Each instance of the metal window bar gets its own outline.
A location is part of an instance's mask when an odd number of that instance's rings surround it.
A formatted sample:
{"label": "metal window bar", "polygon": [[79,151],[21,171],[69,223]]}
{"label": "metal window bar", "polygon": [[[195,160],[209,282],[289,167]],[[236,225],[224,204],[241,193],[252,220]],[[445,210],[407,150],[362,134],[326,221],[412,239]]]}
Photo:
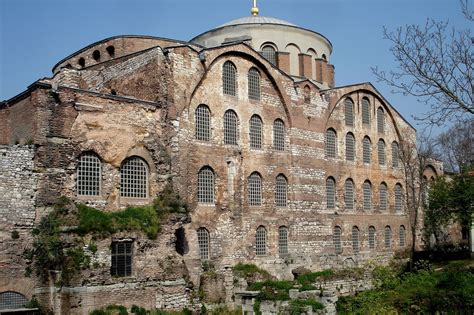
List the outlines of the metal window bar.
{"label": "metal window bar", "polygon": [[402,224],[402,226],[400,226],[399,231],[399,243],[400,247],[405,247],[406,243],[405,245],[405,228]]}
{"label": "metal window bar", "polygon": [[363,142],[363,162],[367,164],[370,164],[371,162],[371,142],[369,138],[368,137],[364,137]]}
{"label": "metal window bar", "polygon": [[379,188],[379,202],[380,210],[382,211],[386,211],[387,209],[387,186],[383,183],[382,183]]}
{"label": "metal window bar", "polygon": [[354,253],[357,254],[358,254],[360,250],[359,237],[359,230],[358,228],[354,226],[352,229],[352,248]]}
{"label": "metal window bar", "polygon": [[249,99],[259,101],[261,97],[261,81],[260,74],[258,70],[254,68],[251,68],[248,73],[248,95]]}
{"label": "metal window bar", "polygon": [[385,126],[384,113],[383,109],[380,106],[377,110],[377,129],[379,133],[384,133]]}
{"label": "metal window bar", "polygon": [[288,229],[285,227],[280,227],[279,230],[279,243],[278,241],[279,255],[282,256],[287,256],[288,254]]}
{"label": "metal window bar", "polygon": [[370,182],[366,181],[363,185],[363,202],[364,210],[371,210],[372,208],[372,188]]}
{"label": "metal window bar", "polygon": [[207,260],[209,259],[209,255],[210,241],[209,232],[204,228],[200,228],[197,230],[198,242],[199,252],[199,256],[201,260]]}
{"label": "metal window bar", "polygon": [[262,49],[262,56],[275,66],[276,64],[276,50],[271,46],[264,46]]}
{"label": "metal window bar", "polygon": [[336,144],[336,132],[332,129],[328,129],[326,132],[326,142],[325,149],[326,157],[329,158],[336,158],[336,151],[337,153]]}
{"label": "metal window bar", "polygon": [[334,229],[333,235],[333,239],[335,251],[337,254],[342,253],[342,243],[341,241],[342,231],[340,227],[336,226]]}
{"label": "metal window bar", "polygon": [[236,77],[236,72],[237,74],[236,68],[232,62],[228,61],[226,61],[223,66],[222,79],[223,89],[223,93],[226,95],[236,96],[236,84],[237,86]]}
{"label": "metal window bar", "polygon": [[280,151],[284,151],[285,149],[285,126],[282,120],[278,119],[274,121],[273,128],[273,145],[275,150]]}
{"label": "metal window bar", "polygon": [[349,161],[354,161],[355,159],[355,139],[352,133],[347,133],[346,136],[346,160]]}
{"label": "metal window bar", "polygon": [[287,207],[287,193],[288,187],[287,180],[284,175],[281,174],[276,177],[275,198],[275,202],[277,207]]}
{"label": "metal window bar", "polygon": [[261,226],[257,228],[256,235],[256,245],[255,247],[257,256],[262,256],[266,255],[266,229],[262,226]]}
{"label": "metal window bar", "polygon": [[388,226],[386,226],[385,229],[385,233],[384,240],[385,248],[391,248],[391,228]]}
{"label": "metal window bar", "polygon": [[328,178],[326,181],[326,201],[327,209],[334,209],[335,207],[335,182],[333,178]]}
{"label": "metal window bar", "polygon": [[235,112],[231,110],[229,110],[225,112],[224,117],[224,143],[230,145],[237,145],[238,133],[238,120],[237,116]]}
{"label": "metal window bar", "polygon": [[376,239],[375,240],[376,234],[376,232],[375,227],[371,226],[370,226],[368,231],[369,231],[368,239],[369,243],[369,248],[371,249],[375,249],[375,245]]}
{"label": "metal window bar", "polygon": [[148,198],[148,169],[146,163],[140,158],[135,156],[127,159],[122,165],[120,170],[121,180],[120,189],[120,193],[121,197],[140,198]]}
{"label": "metal window bar", "polygon": [[209,167],[205,167],[200,170],[198,177],[198,202],[205,204],[214,204],[215,200],[214,192],[215,188],[214,177],[214,172]]}
{"label": "metal window bar", "polygon": [[368,125],[370,125],[370,105],[369,101],[365,98],[363,99],[362,100],[362,123]]}
{"label": "metal window bar", "polygon": [[260,206],[262,203],[262,183],[261,176],[257,173],[252,173],[249,178],[248,181],[248,190],[249,204],[252,206]]}
{"label": "metal window bar", "polygon": [[210,140],[210,111],[208,107],[204,105],[201,105],[197,107],[195,114],[195,135],[197,140],[208,141]]}
{"label": "metal window bar", "polygon": [[94,153],[90,152],[86,152],[81,155],[78,163],[77,172],[77,194],[81,196],[96,196],[100,195],[101,169],[101,163],[98,157]]}
{"label": "metal window bar", "polygon": [[395,211],[397,212],[401,212],[402,210],[402,189],[400,184],[396,184],[395,187]]}
{"label": "metal window bar", "polygon": [[350,209],[350,210],[354,209],[354,196],[353,181],[349,179],[345,181],[345,209]]}
{"label": "metal window bar", "polygon": [[249,129],[250,147],[253,149],[261,149],[262,147],[262,121],[258,115],[253,115],[250,120]]}
{"label": "metal window bar", "polygon": [[347,98],[344,103],[345,103],[345,124],[348,126],[354,126],[354,104],[352,100],[348,98]]}
{"label": "metal window bar", "polygon": [[378,142],[378,159],[379,165],[385,165],[385,143],[384,141],[380,139]]}
{"label": "metal window bar", "polygon": [[124,241],[122,242],[112,242],[111,249],[111,275],[119,277],[131,276],[132,266],[132,241]]}
{"label": "metal window bar", "polygon": [[397,168],[399,167],[399,150],[398,143],[396,142],[392,142],[392,167]]}
{"label": "metal window bar", "polygon": [[0,310],[4,310],[7,309],[11,310],[15,309],[24,308],[26,303],[28,303],[28,299],[23,295],[19,293],[12,291],[7,291],[0,293]]}

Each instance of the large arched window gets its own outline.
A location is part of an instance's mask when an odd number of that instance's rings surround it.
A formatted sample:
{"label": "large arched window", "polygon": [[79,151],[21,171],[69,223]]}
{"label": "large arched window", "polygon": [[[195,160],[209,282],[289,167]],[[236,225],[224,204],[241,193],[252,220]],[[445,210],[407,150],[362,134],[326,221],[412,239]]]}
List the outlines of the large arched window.
{"label": "large arched window", "polygon": [[231,62],[230,61],[226,61],[223,66],[222,73],[222,77],[223,93],[226,95],[236,96],[237,84],[237,73],[235,65]]}
{"label": "large arched window", "polygon": [[354,161],[355,159],[355,139],[353,134],[349,132],[349,133],[346,134],[346,141],[345,145],[346,151],[345,149],[346,160],[349,161]]}
{"label": "large arched window", "polygon": [[385,248],[387,249],[391,248],[391,244],[392,234],[390,226],[386,226],[385,228],[384,239]]}
{"label": "large arched window", "polygon": [[336,158],[337,150],[337,137],[336,133],[334,129],[331,128],[326,131],[325,152],[325,156],[328,158]]}
{"label": "large arched window", "polygon": [[288,228],[284,226],[280,226],[282,227],[279,227],[279,234],[278,243],[279,253],[280,257],[284,257],[288,255]]}
{"label": "large arched window", "polygon": [[379,187],[379,203],[380,211],[386,211],[387,209],[387,186],[385,183],[381,183]]}
{"label": "large arched window", "polygon": [[330,177],[326,179],[326,201],[327,209],[334,209],[335,207],[336,200],[335,195],[335,182],[334,178]]}
{"label": "large arched window", "polygon": [[274,121],[273,128],[273,146],[275,150],[280,151],[284,151],[285,149],[285,127],[284,123],[281,119],[277,119]]}
{"label": "large arched window", "polygon": [[371,142],[369,137],[367,136],[366,135],[363,139],[363,162],[367,164],[370,164],[371,162]]}
{"label": "large arched window", "polygon": [[383,139],[379,139],[377,147],[378,149],[378,159],[379,165],[385,165],[385,143]]}
{"label": "large arched window", "polygon": [[274,65],[276,65],[276,60],[277,60],[276,56],[276,52],[275,48],[269,45],[265,45],[262,49],[262,56],[268,60],[268,61]]}
{"label": "large arched window", "polygon": [[392,167],[397,168],[399,167],[399,148],[398,143],[394,141],[391,145],[392,151]]}
{"label": "large arched window", "polygon": [[346,126],[354,126],[354,104],[351,98],[346,98],[344,102],[345,106],[344,115],[345,113],[345,122]]}
{"label": "large arched window", "polygon": [[385,126],[385,122],[384,111],[380,106],[377,110],[377,129],[379,133],[384,133]]}
{"label": "large arched window", "polygon": [[238,141],[238,118],[236,113],[232,110],[227,110],[224,115],[224,143],[230,145],[237,145]]}
{"label": "large arched window", "polygon": [[275,196],[275,203],[277,207],[286,207],[287,205],[287,197],[288,185],[286,177],[282,174],[280,174],[276,177]]}
{"label": "large arched window", "polygon": [[210,111],[207,105],[200,105],[196,108],[195,115],[195,136],[197,140],[209,141],[210,139]]}
{"label": "large arched window", "polygon": [[210,167],[206,166],[199,171],[198,176],[198,202],[205,204],[214,204],[215,200],[215,187],[214,172]]}
{"label": "large arched window", "polygon": [[266,254],[266,243],[267,233],[265,227],[261,226],[259,226],[256,231],[256,245],[255,247],[257,256],[265,256]]}
{"label": "large arched window", "polygon": [[402,199],[402,187],[398,182],[395,186],[395,211],[398,212],[402,212],[403,208]]}
{"label": "large arched window", "polygon": [[374,226],[370,226],[368,230],[368,234],[369,248],[371,249],[375,249],[376,243],[376,230]]}
{"label": "large arched window", "polygon": [[26,307],[25,306],[28,302],[28,300],[24,295],[17,292],[11,291],[0,292],[0,310],[11,310],[18,309]]}
{"label": "large arched window", "polygon": [[201,260],[208,260],[210,255],[209,256],[210,250],[210,239],[208,230],[202,227],[197,230],[198,242],[199,252],[199,256]]}
{"label": "large arched window", "polygon": [[362,123],[366,125],[370,125],[370,104],[368,99],[367,98],[363,98],[362,101]]}
{"label": "large arched window", "polygon": [[345,193],[344,197],[345,203],[345,209],[351,210],[354,209],[354,184],[352,180],[350,178],[345,181]]}
{"label": "large arched window", "polygon": [[120,176],[121,180],[120,189],[120,197],[141,198],[148,198],[148,166],[145,161],[141,158],[137,156],[133,156],[126,159],[122,164],[120,170]]}
{"label": "large arched window", "polygon": [[399,228],[399,246],[401,247],[405,247],[406,245],[406,231],[404,226],[402,224]]}
{"label": "large arched window", "polygon": [[77,194],[80,196],[96,196],[100,195],[101,173],[101,161],[95,153],[91,152],[85,152],[80,155],[77,167]]}
{"label": "large arched window", "polygon": [[250,148],[255,149],[261,149],[262,147],[262,126],[263,124],[261,118],[257,115],[253,115],[250,120],[249,125],[249,130]]}
{"label": "large arched window", "polygon": [[360,249],[360,240],[359,242],[360,236],[360,232],[358,227],[357,226],[353,226],[352,229],[352,248],[354,253],[357,254],[359,253]]}
{"label": "large arched window", "polygon": [[262,180],[260,174],[256,172],[254,172],[249,176],[248,181],[248,191],[249,205],[252,206],[260,206],[262,203]]}
{"label": "large arched window", "polygon": [[251,68],[248,73],[248,95],[249,99],[258,101],[260,100],[261,92],[261,79],[259,71],[255,68]]}
{"label": "large arched window", "polygon": [[342,235],[342,231],[341,227],[337,226],[335,228],[334,226],[333,237],[334,246],[336,254],[342,253],[342,239],[341,241]]}
{"label": "large arched window", "polygon": [[372,208],[372,186],[370,182],[371,181],[366,180],[363,184],[363,204],[364,210],[371,210]]}

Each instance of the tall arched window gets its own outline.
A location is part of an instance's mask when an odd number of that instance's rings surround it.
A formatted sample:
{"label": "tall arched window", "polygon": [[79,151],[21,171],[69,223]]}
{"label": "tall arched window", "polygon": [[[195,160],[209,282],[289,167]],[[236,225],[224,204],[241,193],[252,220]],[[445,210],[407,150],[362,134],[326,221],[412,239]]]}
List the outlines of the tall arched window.
{"label": "tall arched window", "polygon": [[363,184],[363,204],[364,210],[371,210],[372,208],[372,187],[370,181],[366,180]]}
{"label": "tall arched window", "polygon": [[120,189],[120,197],[141,198],[148,198],[148,166],[145,161],[141,158],[137,156],[133,156],[126,159],[122,164],[120,170],[120,176],[121,180]]}
{"label": "tall arched window", "polygon": [[327,209],[334,209],[335,207],[335,200],[336,202],[335,193],[335,182],[334,178],[330,177],[326,179],[326,199]]}
{"label": "tall arched window", "polygon": [[346,98],[344,102],[345,106],[345,112],[344,110],[345,116],[345,122],[346,126],[354,126],[354,104],[351,98]]}
{"label": "tall arched window", "polygon": [[275,196],[275,203],[277,207],[287,207],[287,197],[288,185],[286,177],[282,174],[280,174],[276,177]]}
{"label": "tall arched window", "polygon": [[376,231],[374,226],[370,226],[368,230],[369,234],[368,233],[369,248],[371,249],[375,249],[376,241]]}
{"label": "tall arched window", "polygon": [[380,106],[377,110],[377,129],[379,133],[384,133],[385,125],[384,111]]}
{"label": "tall arched window", "polygon": [[386,226],[385,228],[384,239],[385,248],[387,249],[391,248],[391,239],[392,237],[391,230],[390,226]]}
{"label": "tall arched window", "polygon": [[12,310],[16,309],[25,308],[25,305],[29,302],[27,298],[22,294],[17,292],[11,291],[5,291],[0,293],[0,310]]}
{"label": "tall arched window", "polygon": [[261,226],[259,226],[256,231],[256,244],[255,249],[256,247],[256,255],[258,256],[262,256],[266,255],[266,231],[265,227]]}
{"label": "tall arched window", "polygon": [[262,48],[262,56],[268,60],[268,61],[274,65],[276,65],[276,49],[269,45],[267,45]]}
{"label": "tall arched window", "polygon": [[334,226],[333,237],[334,246],[336,254],[342,253],[342,239],[341,241],[342,233],[342,229],[338,226],[336,226],[335,228]]}
{"label": "tall arched window", "polygon": [[406,231],[404,226],[402,224],[399,229],[399,246],[401,247],[405,247],[406,243],[406,238],[405,233]]}
{"label": "tall arched window", "polygon": [[249,99],[258,101],[260,100],[261,90],[261,84],[260,80],[261,80],[259,71],[255,68],[251,68],[248,73],[248,95]]}
{"label": "tall arched window", "polygon": [[346,144],[345,142],[346,151],[345,149],[346,159],[348,161],[354,161],[355,159],[355,139],[353,134],[349,132],[349,133],[346,134]]}
{"label": "tall arched window", "polygon": [[305,86],[304,87],[304,92],[303,90],[304,98],[304,103],[308,104],[311,103],[311,90],[309,86],[307,85]]}
{"label": "tall arched window", "polygon": [[379,139],[377,147],[378,147],[378,159],[379,165],[385,165],[385,143],[383,139]]}
{"label": "tall arched window", "polygon": [[254,206],[260,206],[262,203],[262,180],[260,174],[256,172],[254,172],[249,176],[248,181],[248,191],[249,205]]}
{"label": "tall arched window", "polygon": [[285,149],[285,127],[284,123],[281,119],[277,119],[274,121],[273,128],[273,146],[275,150],[280,151],[284,151]]}
{"label": "tall arched window", "polygon": [[95,153],[91,152],[85,152],[80,155],[77,167],[77,194],[80,196],[96,196],[100,195],[101,173],[101,161]]}
{"label": "tall arched window", "polygon": [[337,136],[335,130],[331,128],[326,131],[325,154],[327,158],[336,158],[337,148]]}
{"label": "tall arched window", "polygon": [[197,230],[198,241],[199,251],[199,255],[201,260],[208,260],[210,255],[209,256],[210,248],[210,239],[208,230],[202,227]]}
{"label": "tall arched window", "polygon": [[210,111],[207,105],[200,105],[196,108],[195,115],[195,136],[197,140],[208,141],[210,140]]}
{"label": "tall arched window", "polygon": [[382,182],[379,187],[379,203],[380,211],[386,211],[387,209],[387,186],[386,184]]}
{"label": "tall arched window", "polygon": [[344,195],[345,203],[345,209],[349,209],[350,210],[354,209],[354,185],[352,179],[351,180],[350,178],[345,181],[345,197]]}
{"label": "tall arched window", "polygon": [[371,142],[369,137],[367,136],[366,135],[363,139],[363,162],[367,164],[370,164],[371,162]]}
{"label": "tall arched window", "polygon": [[402,212],[403,208],[402,201],[402,187],[398,182],[395,186],[395,211],[398,212]]}
{"label": "tall arched window", "polygon": [[394,168],[398,168],[399,166],[399,148],[398,143],[394,141],[391,145],[392,151],[392,165]]}
{"label": "tall arched window", "polygon": [[238,118],[236,113],[232,110],[227,110],[224,115],[224,143],[230,145],[237,145],[238,133]]}
{"label": "tall arched window", "polygon": [[198,176],[198,202],[205,204],[214,204],[215,200],[215,187],[214,172],[210,167],[206,166],[199,171]]}
{"label": "tall arched window", "polygon": [[370,104],[368,99],[367,98],[363,98],[362,101],[362,123],[368,125],[370,125]]}
{"label": "tall arched window", "polygon": [[352,229],[352,248],[354,253],[357,254],[359,253],[360,249],[360,245],[359,238],[360,232],[358,227],[357,226],[353,226]]}
{"label": "tall arched window", "polygon": [[237,73],[235,65],[231,62],[230,61],[226,61],[223,66],[222,75],[223,93],[226,95],[236,96],[237,84]]}
{"label": "tall arched window", "polygon": [[283,226],[279,227],[279,236],[278,243],[279,253],[280,257],[284,257],[288,255],[288,228]]}
{"label": "tall arched window", "polygon": [[250,120],[249,125],[249,130],[250,148],[255,149],[261,149],[262,147],[262,126],[263,124],[261,118],[257,115],[253,115]]}

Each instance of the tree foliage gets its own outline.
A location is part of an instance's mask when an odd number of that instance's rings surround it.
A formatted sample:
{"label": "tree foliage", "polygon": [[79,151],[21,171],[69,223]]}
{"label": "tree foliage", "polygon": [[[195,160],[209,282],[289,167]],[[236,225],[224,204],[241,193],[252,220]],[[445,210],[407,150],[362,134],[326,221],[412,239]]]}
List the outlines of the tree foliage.
{"label": "tree foliage", "polygon": [[474,167],[474,119],[469,121],[456,123],[449,129],[438,136],[436,141],[437,149],[439,152],[440,158],[444,161],[445,170],[452,172],[462,172]]}

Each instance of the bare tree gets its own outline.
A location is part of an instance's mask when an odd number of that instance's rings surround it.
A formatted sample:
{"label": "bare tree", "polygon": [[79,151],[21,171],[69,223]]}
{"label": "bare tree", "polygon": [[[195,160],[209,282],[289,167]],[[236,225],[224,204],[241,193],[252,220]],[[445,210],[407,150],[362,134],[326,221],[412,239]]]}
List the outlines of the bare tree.
{"label": "bare tree", "polygon": [[[470,29],[458,30],[449,28],[448,22],[436,21],[432,19],[428,19],[425,25],[408,25],[391,32],[384,28],[384,38],[392,42],[391,51],[398,65],[397,70],[388,71],[382,70],[377,67],[371,69],[380,82],[384,82],[393,88],[393,93],[401,93],[414,96],[420,101],[430,106],[430,110],[422,116],[414,118],[427,124],[439,126],[451,121],[459,121],[467,117],[474,118],[474,85],[473,81],[474,73],[474,39],[471,35]],[[473,14],[468,5],[468,0],[460,0],[463,12],[467,20],[474,21]]]}

